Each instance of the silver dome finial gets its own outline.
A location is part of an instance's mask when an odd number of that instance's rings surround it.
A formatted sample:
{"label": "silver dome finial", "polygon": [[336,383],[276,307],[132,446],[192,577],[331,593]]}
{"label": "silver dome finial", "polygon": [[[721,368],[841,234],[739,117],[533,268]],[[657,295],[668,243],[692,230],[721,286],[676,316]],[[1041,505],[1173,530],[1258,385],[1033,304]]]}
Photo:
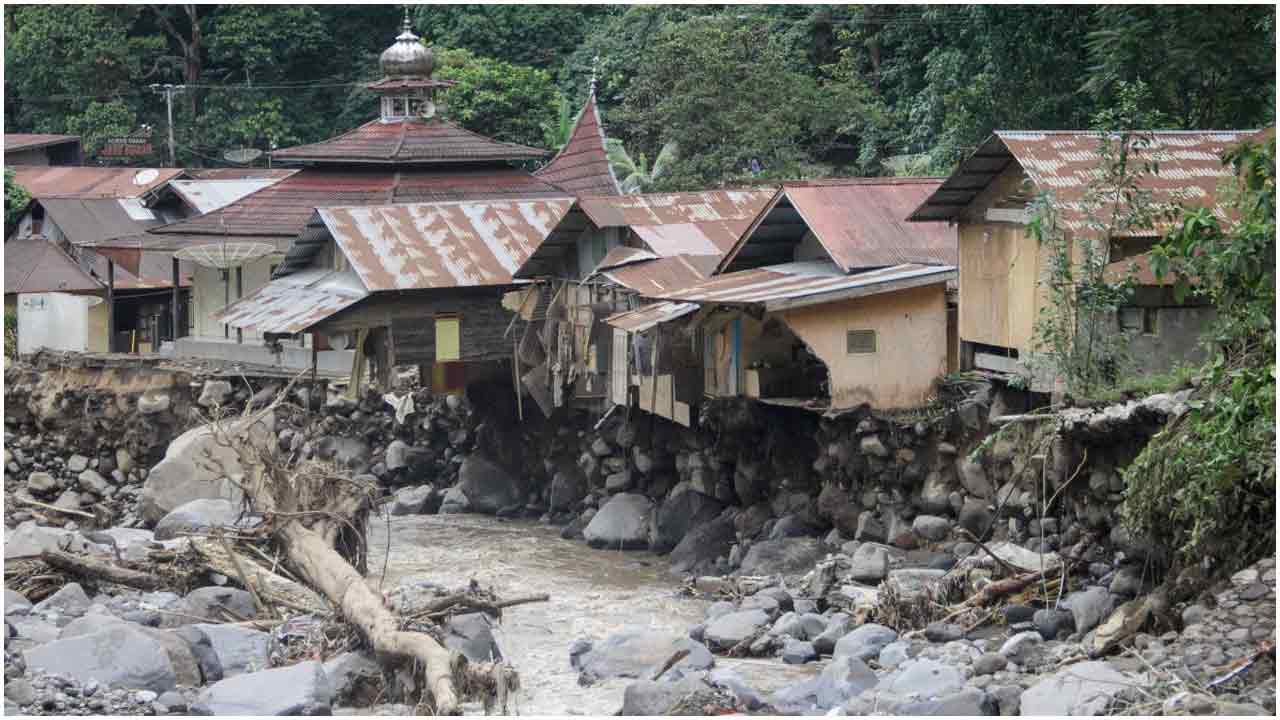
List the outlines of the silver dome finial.
{"label": "silver dome finial", "polygon": [[434,58],[431,49],[422,44],[413,30],[408,5],[404,9],[404,17],[402,31],[396,38],[395,43],[382,53],[379,64],[385,77],[416,77],[429,78],[434,68]]}

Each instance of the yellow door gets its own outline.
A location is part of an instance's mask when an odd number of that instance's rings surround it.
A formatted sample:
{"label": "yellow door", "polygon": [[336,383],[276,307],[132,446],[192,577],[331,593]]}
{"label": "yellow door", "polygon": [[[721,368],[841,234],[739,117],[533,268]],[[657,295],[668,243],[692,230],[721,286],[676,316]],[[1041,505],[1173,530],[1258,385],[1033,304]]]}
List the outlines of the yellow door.
{"label": "yellow door", "polygon": [[460,318],[456,316],[437,316],[435,320],[435,354],[437,363],[460,360]]}

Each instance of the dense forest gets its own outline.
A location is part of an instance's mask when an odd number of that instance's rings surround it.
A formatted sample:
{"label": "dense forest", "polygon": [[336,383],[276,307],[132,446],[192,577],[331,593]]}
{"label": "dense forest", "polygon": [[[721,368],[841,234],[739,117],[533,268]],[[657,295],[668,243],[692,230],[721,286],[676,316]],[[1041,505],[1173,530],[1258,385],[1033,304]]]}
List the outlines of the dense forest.
{"label": "dense forest", "polygon": [[[459,81],[446,98],[446,114],[471,129],[503,139],[555,149],[562,141],[593,76],[617,158],[634,188],[663,189],[742,184],[781,177],[944,173],[994,129],[1082,128],[1115,122],[1117,106],[1132,108],[1125,120],[1157,128],[1247,128],[1275,122],[1275,8],[1262,6],[639,6],[419,6],[411,8],[416,31],[437,50],[437,75]],[[312,5],[5,6],[5,131],[82,134],[89,154],[107,137],[151,126],[160,151],[166,127],[164,98],[149,87],[156,83],[186,84],[173,109],[178,163],[219,166],[227,149],[280,147],[320,140],[370,119],[374,100],[359,84],[377,76],[377,57],[398,31],[403,6],[316,6]]]}

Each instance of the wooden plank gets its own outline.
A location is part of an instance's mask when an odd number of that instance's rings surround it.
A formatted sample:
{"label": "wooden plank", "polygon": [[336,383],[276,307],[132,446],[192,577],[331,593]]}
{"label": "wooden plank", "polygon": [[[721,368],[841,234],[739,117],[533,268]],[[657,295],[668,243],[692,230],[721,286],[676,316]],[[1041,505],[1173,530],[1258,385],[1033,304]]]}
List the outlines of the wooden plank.
{"label": "wooden plank", "polygon": [[624,330],[613,328],[612,346],[613,350],[611,359],[610,376],[610,398],[615,405],[627,405],[629,385],[628,380],[628,358],[627,351],[629,343],[628,333]]}

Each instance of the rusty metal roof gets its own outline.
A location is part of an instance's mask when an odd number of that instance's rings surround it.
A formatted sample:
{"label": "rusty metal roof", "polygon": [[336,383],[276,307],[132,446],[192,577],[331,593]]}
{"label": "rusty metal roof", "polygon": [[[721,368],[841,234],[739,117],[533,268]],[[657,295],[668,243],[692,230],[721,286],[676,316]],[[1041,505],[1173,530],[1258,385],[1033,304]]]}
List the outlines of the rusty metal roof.
{"label": "rusty metal roof", "polygon": [[513,284],[513,274],[544,240],[573,205],[572,198],[440,203],[371,207],[343,207],[321,208],[317,211],[326,228],[369,291],[421,289]]}
{"label": "rusty metal roof", "polygon": [[75,135],[41,134],[8,133],[3,135],[3,151],[10,151],[27,150],[68,143],[80,144],[80,137]]}
{"label": "rusty metal roof", "polygon": [[137,198],[183,175],[183,169],[165,168],[127,168],[52,166],[22,166],[13,168],[15,179],[32,197],[39,199],[54,198]]}
{"label": "rusty metal roof", "polygon": [[446,120],[436,118],[431,120],[407,119],[395,122],[385,122],[375,119],[348,132],[327,140],[273,151],[272,156],[276,161],[313,163],[354,163],[397,164],[498,162],[537,159],[547,155],[544,150],[517,144],[503,142],[474,133]]}
{"label": "rusty metal roof", "polygon": [[651,249],[660,255],[721,253],[733,244],[775,193],[772,189],[746,189],[675,193],[662,193],[627,195],[615,197],[585,197],[578,199],[582,209],[597,227],[618,227],[645,228],[637,232],[648,242],[657,243]]}
{"label": "rusty metal roof", "polygon": [[369,294],[355,275],[349,271],[336,271],[324,269],[308,269],[286,277],[273,280],[257,290],[227,306],[214,315],[215,321],[243,329],[264,333],[295,334],[303,331],[360,301]]}
{"label": "rusty metal roof", "polygon": [[102,291],[106,286],[94,278],[73,259],[54,243],[43,237],[37,236],[10,240],[4,243],[4,294],[23,293],[62,292],[76,293]]}
{"label": "rusty metal roof", "polygon": [[199,214],[204,214],[228,205],[257,191],[279,182],[282,178],[253,178],[251,179],[217,179],[175,180],[170,185],[179,196]]}
{"label": "rusty metal roof", "polygon": [[430,170],[417,169],[396,171],[390,168],[340,169],[319,167],[304,169],[272,185],[213,212],[153,229],[158,234],[274,236],[295,237],[304,229],[317,207],[389,205],[403,203],[514,198],[562,197],[566,193],[518,168],[446,168]]}
{"label": "rusty metal roof", "polygon": [[679,291],[659,295],[664,299],[688,302],[726,304],[759,304],[770,310],[816,304],[946,282],[956,277],[956,269],[951,266],[915,264],[903,264],[851,274],[844,273],[840,267],[828,261],[804,261],[769,266],[714,276],[702,282]]}
{"label": "rusty metal roof", "polygon": [[593,88],[576,120],[568,142],[559,151],[548,164],[537,170],[534,174],[575,195],[618,195],[622,194],[607,156],[603,128]]}
{"label": "rusty metal roof", "polygon": [[605,318],[604,322],[616,328],[632,332],[640,332],[651,328],[661,323],[667,322],[692,313],[699,309],[699,305],[695,303],[688,303],[660,301],[636,309],[615,314]]}
{"label": "rusty metal roof", "polygon": [[957,231],[943,223],[931,225],[906,223],[906,216],[942,184],[939,178],[835,178],[822,180],[786,183],[719,263],[717,271],[724,272],[749,243],[774,243],[778,238],[761,230],[773,213],[798,214],[800,225],[795,225],[792,234],[806,230],[812,234],[835,263],[846,273],[861,269],[912,263],[933,263],[954,264],[957,260]]}
{"label": "rusty metal roof", "polygon": [[606,269],[597,272],[611,282],[647,296],[658,296],[696,284],[709,276],[718,260],[718,256],[704,255],[678,255],[647,260],[637,261]]}
{"label": "rusty metal roof", "polygon": [[599,272],[603,270],[619,267],[628,264],[648,260],[656,259],[660,256],[648,250],[626,246],[616,246],[608,251],[605,256],[597,265],[593,272]]}
{"label": "rusty metal roof", "polygon": [[186,168],[186,173],[190,178],[200,180],[220,180],[283,179],[300,171],[297,168],[228,167],[224,168]]}
{"label": "rusty metal roof", "polygon": [[[957,168],[947,180],[909,216],[912,221],[955,220],[989,183],[1014,161],[1021,166],[1038,191],[1053,191],[1060,225],[1070,230],[1085,229],[1089,224],[1085,193],[1098,170],[1100,133],[1086,131],[997,131]],[[1228,130],[1220,131],[1140,131],[1149,144],[1132,152],[1133,163],[1155,162],[1157,173],[1141,175],[1141,185],[1152,193],[1152,201],[1212,208],[1214,213],[1225,220],[1228,211],[1219,202],[1218,186],[1233,175],[1231,168],[1223,165],[1221,154],[1243,141],[1260,137],[1259,130]]]}
{"label": "rusty metal roof", "polygon": [[86,199],[61,197],[41,199],[37,201],[45,210],[49,219],[53,221],[71,243],[78,245],[101,243],[117,237],[137,234],[162,224],[162,220],[133,198],[115,199]]}

